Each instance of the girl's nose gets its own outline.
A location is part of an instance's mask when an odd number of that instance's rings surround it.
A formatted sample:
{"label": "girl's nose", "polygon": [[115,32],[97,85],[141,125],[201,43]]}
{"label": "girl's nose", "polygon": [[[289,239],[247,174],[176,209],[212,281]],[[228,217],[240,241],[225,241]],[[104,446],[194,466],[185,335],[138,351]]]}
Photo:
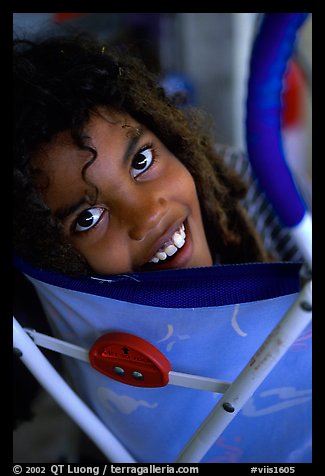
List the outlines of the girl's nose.
{"label": "girl's nose", "polygon": [[149,196],[141,199],[141,202],[132,200],[132,204],[130,204],[128,208],[126,222],[128,226],[128,234],[131,239],[139,241],[145,238],[145,236],[159,224],[165,215],[168,207],[167,202],[164,198],[158,197],[154,198]]}

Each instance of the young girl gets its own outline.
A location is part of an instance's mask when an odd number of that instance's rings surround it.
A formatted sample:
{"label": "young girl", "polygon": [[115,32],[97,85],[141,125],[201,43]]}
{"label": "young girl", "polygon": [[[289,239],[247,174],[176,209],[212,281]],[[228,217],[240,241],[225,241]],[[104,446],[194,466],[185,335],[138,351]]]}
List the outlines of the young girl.
{"label": "young girl", "polygon": [[[233,162],[235,154],[216,145],[207,125],[199,113],[188,109],[178,109],[141,62],[80,34],[75,38],[59,37],[37,41],[16,41],[14,47],[14,114],[15,122],[14,145],[14,249],[16,256],[42,271],[52,271],[71,276],[78,276],[107,275],[167,269],[210,267],[216,264],[260,262],[271,260],[266,244],[267,233],[262,240],[246,210],[248,202],[255,202],[255,213],[265,219],[265,201],[255,201],[258,196],[240,175],[247,175],[247,162],[238,174],[226,163]],[[147,313],[143,323],[143,305],[120,309],[120,299],[114,299],[109,311],[101,296],[89,295],[86,299],[72,291],[49,285],[50,290],[41,282],[38,291],[55,335],[71,343],[88,349],[101,334],[123,329],[160,347],[182,372],[187,370],[188,361],[192,360],[188,373],[208,372],[200,367],[202,356],[219,365],[216,376],[230,381],[242,366],[243,358],[238,358],[238,338],[246,335],[235,333],[227,344],[217,345],[208,307],[198,317],[191,306],[174,315],[175,327],[169,321],[170,315],[164,307],[160,316]],[[68,358],[67,366],[78,391],[136,457],[137,461],[148,461],[148,453],[156,462],[171,461],[188,438],[188,429],[182,420],[184,412],[191,415],[191,432],[201,422],[214,401],[208,392],[187,393],[186,404],[183,394],[168,386],[160,392],[127,386],[106,378],[85,364]],[[223,329],[233,328],[236,311]],[[19,291],[15,293],[21,307],[26,304]],[[156,432],[157,421],[162,422],[165,432]],[[236,440],[225,441],[224,449],[240,439]],[[26,396],[26,388],[15,393]],[[193,360],[198,369],[192,368]]]}
{"label": "young girl", "polygon": [[133,271],[210,266],[216,263],[236,263],[264,261],[269,257],[241,202],[247,190],[246,185],[223,161],[216,151],[213,139],[209,137],[207,126],[198,113],[178,109],[167,97],[157,81],[139,60],[82,35],[72,38],[56,37],[42,41],[14,41],[14,112],[15,122],[14,145],[14,243],[15,253],[36,267],[73,275],[129,273]]}

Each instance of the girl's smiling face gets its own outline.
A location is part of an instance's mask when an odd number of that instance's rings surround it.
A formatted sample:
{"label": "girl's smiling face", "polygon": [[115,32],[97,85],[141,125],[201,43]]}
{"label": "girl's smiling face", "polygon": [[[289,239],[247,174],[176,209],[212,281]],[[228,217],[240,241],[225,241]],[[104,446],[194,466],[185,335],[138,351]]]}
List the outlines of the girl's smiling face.
{"label": "girl's smiling face", "polygon": [[[89,142],[97,152],[97,158],[87,167],[83,179],[82,170],[91,157],[88,151],[81,150],[75,145],[69,132],[59,133],[51,143],[43,146],[33,159],[33,165],[45,172],[49,180],[43,192],[44,199],[54,215],[61,220],[68,240],[85,258],[96,274],[118,274],[146,270],[211,266],[212,260],[204,230],[198,198],[193,178],[186,168],[161,142],[155,135],[129,116],[115,113],[103,109],[97,114],[93,114],[85,130]],[[94,185],[98,191],[95,204],[88,198],[94,195]]]}

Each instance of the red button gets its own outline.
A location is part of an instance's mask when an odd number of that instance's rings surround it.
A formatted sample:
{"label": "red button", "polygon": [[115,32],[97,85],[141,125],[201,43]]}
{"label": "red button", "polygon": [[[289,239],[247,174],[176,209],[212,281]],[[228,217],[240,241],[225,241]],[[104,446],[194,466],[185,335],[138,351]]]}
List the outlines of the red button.
{"label": "red button", "polygon": [[89,352],[90,363],[95,369],[113,379],[129,385],[143,387],[161,387],[167,385],[169,380],[168,374],[171,370],[171,365],[167,358],[155,347],[145,340],[137,336],[131,334],[119,332],[112,332],[102,336],[94,343]]}

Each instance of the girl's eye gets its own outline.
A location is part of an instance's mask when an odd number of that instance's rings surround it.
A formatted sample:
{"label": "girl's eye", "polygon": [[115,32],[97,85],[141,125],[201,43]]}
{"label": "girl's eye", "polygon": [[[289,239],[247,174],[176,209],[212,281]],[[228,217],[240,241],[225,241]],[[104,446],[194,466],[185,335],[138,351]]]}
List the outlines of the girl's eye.
{"label": "girl's eye", "polygon": [[152,164],[154,160],[153,150],[147,146],[138,152],[133,159],[131,169],[131,174],[133,178],[135,178],[139,175],[147,170]]}
{"label": "girl's eye", "polygon": [[103,208],[89,208],[80,214],[77,219],[74,226],[75,232],[80,232],[87,231],[94,227],[99,221],[103,214],[106,210]]}

